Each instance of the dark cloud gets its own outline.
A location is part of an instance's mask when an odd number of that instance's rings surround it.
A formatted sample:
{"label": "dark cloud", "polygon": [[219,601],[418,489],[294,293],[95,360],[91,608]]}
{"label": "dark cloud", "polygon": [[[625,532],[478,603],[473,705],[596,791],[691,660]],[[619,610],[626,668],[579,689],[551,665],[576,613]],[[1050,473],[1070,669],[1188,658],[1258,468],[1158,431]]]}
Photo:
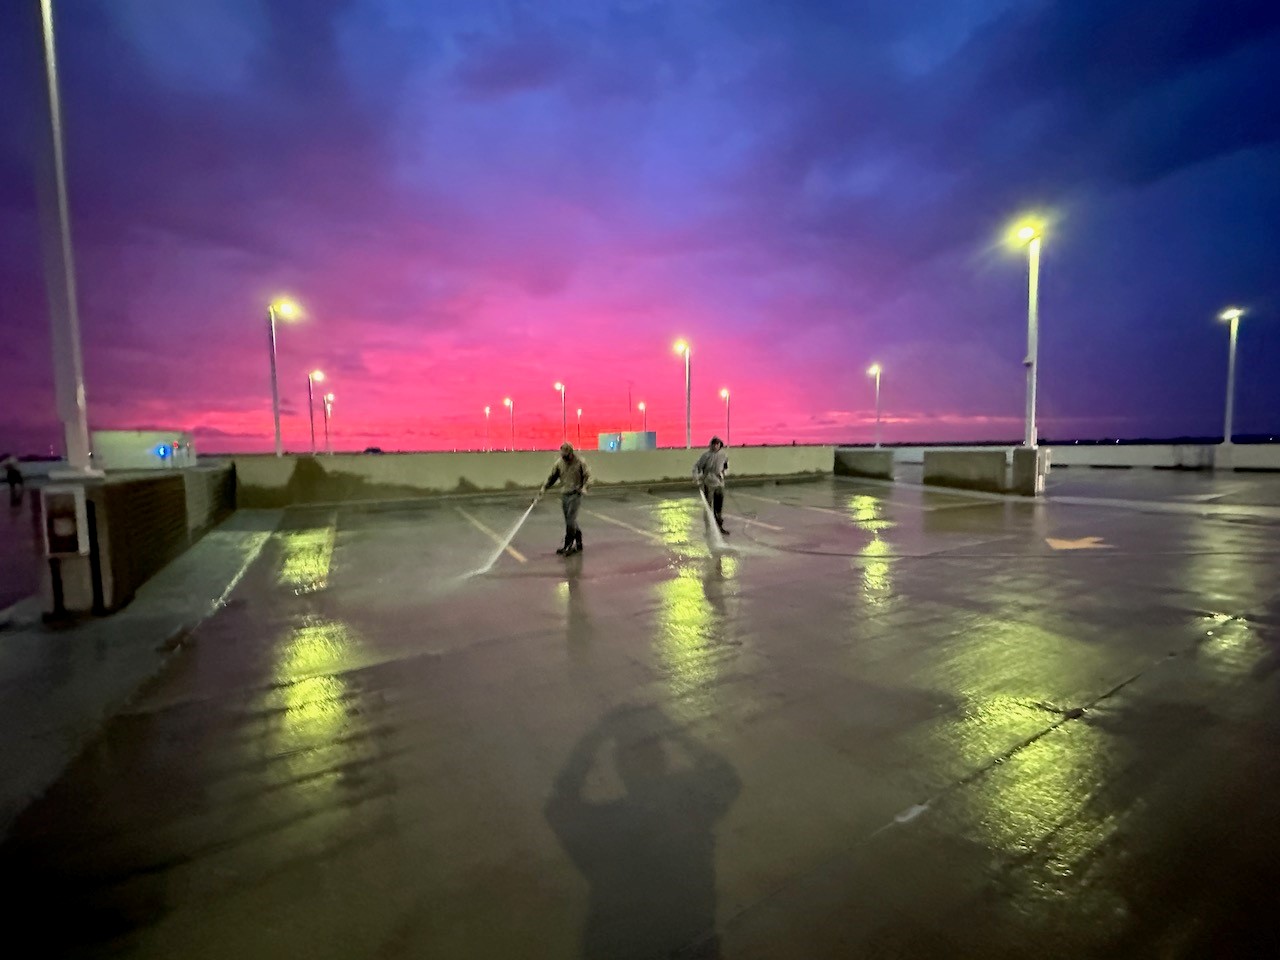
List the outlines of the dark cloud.
{"label": "dark cloud", "polygon": [[[147,416],[158,392],[175,414],[239,437],[263,416],[263,303],[285,291],[301,297],[309,316],[279,336],[288,417],[298,417],[295,383],[315,364],[331,369],[367,430],[412,405],[461,419],[508,389],[542,397],[548,376],[573,378],[587,406],[618,403],[615,379],[667,384],[671,334],[694,336],[717,377],[730,377],[762,436],[793,423],[840,430],[842,413],[811,422],[812,411],[863,411],[869,355],[885,361],[896,404],[939,430],[1000,428],[1020,410],[1023,266],[996,248],[1003,221],[1029,204],[1050,207],[1060,219],[1044,251],[1044,412],[1062,423],[1194,424],[1177,432],[1213,429],[1220,401],[1220,370],[1204,371],[1221,333],[1208,319],[1222,300],[1245,299],[1258,320],[1280,299],[1273,254],[1280,241],[1280,7],[1259,1],[933,0],[909,4],[853,4],[830,0],[468,2],[397,0],[195,0],[139,15],[147,4],[58,3],[72,199],[91,407],[119,420]],[[0,5],[0,55],[20,80],[0,90],[0,214],[0,324],[13,349],[0,360],[0,377],[40,404],[48,389],[37,187],[47,142],[34,4]],[[1274,386],[1242,385],[1241,417],[1263,421],[1278,404]],[[1252,332],[1260,370],[1276,360],[1277,342]],[[680,413],[649,386],[652,409]],[[1124,358],[1143,358],[1136,381]]]}

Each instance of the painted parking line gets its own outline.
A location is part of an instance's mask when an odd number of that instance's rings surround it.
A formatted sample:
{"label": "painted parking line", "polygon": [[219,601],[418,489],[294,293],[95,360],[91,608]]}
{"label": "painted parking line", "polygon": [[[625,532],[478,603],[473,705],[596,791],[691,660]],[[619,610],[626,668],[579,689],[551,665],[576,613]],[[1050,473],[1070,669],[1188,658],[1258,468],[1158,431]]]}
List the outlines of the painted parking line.
{"label": "painted parking line", "polygon": [[[758,519],[752,517],[740,516],[739,518],[746,524],[755,525],[774,532],[785,532],[786,528],[767,523]],[[735,519],[731,514],[729,519]]]}
{"label": "painted parking line", "polygon": [[[898,509],[930,513],[947,510],[963,509],[990,504],[981,501],[963,501],[928,505],[905,503],[877,497],[877,499],[887,507]],[[834,515],[851,520],[856,520],[848,511],[835,508],[792,503],[740,492],[735,495],[777,505]]]}
{"label": "painted parking line", "polygon": [[[496,544],[500,546],[503,542],[503,538],[473,515],[460,507],[455,507],[456,511],[478,529],[489,537]],[[512,546],[506,545],[505,552],[521,563],[527,563],[527,558]]]}
{"label": "painted parking line", "polygon": [[666,545],[666,541],[660,536],[651,532],[612,517],[592,511],[583,511],[583,512],[596,519],[624,528],[660,545]]}
{"label": "painted parking line", "polygon": [[812,511],[839,516],[845,519],[854,519],[845,511],[833,508],[791,503],[746,493],[738,492],[736,496],[781,506]]}

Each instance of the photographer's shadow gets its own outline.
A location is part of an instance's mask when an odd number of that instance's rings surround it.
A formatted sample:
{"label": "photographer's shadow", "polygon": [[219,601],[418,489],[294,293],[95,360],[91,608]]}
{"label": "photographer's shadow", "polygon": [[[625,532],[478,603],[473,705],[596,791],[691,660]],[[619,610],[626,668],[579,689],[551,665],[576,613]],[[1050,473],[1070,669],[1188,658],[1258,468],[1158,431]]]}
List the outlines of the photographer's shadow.
{"label": "photographer's shadow", "polygon": [[[716,933],[715,824],[724,816],[739,794],[740,782],[731,765],[691,738],[655,708],[632,708],[612,712],[579,741],[557,779],[544,813],[567,853],[590,883],[590,907],[584,933],[583,956],[589,960],[671,957],[710,959],[721,957]],[[625,794],[614,799],[588,800],[583,794],[601,746],[613,742],[613,757]]]}

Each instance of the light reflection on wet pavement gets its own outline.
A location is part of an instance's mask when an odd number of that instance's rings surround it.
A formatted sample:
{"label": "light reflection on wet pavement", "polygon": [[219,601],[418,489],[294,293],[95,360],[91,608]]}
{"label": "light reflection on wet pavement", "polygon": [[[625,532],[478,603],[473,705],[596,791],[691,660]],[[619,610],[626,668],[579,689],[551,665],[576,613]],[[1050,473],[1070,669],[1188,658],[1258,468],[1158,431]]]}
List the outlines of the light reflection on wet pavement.
{"label": "light reflection on wet pavement", "polygon": [[[41,927],[42,955],[158,957],[994,957],[1269,956],[1270,914],[1280,870],[1278,669],[1280,525],[970,498],[826,480],[729,492],[732,554],[710,555],[697,501],[683,491],[593,495],[584,516],[586,554],[556,558],[558,509],[540,509],[528,524],[488,576],[464,578],[494,546],[450,505],[292,511],[227,605],[15,826],[0,855],[12,916],[36,916],[54,903],[63,923]],[[504,530],[523,502],[474,500],[466,510],[492,530]],[[1094,536],[1106,549],[1061,552],[1048,544]]]}

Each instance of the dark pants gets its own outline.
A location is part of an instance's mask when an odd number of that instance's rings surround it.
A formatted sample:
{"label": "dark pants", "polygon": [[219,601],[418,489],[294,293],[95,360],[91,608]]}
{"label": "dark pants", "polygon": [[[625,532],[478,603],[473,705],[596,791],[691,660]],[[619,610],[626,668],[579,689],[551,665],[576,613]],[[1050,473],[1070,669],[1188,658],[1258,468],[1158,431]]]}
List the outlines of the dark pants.
{"label": "dark pants", "polygon": [[562,495],[562,510],[565,522],[565,547],[573,545],[582,546],[582,533],[577,521],[577,517],[583,495],[579,492],[571,492]]}
{"label": "dark pants", "polygon": [[6,472],[5,480],[9,487],[9,500],[11,505],[16,505],[21,502],[24,490],[24,482],[21,474],[16,472],[10,473]]}
{"label": "dark pants", "polygon": [[712,508],[713,515],[718,526],[723,527],[722,511],[724,502],[724,487],[714,487],[704,484],[702,488],[708,502]]}

